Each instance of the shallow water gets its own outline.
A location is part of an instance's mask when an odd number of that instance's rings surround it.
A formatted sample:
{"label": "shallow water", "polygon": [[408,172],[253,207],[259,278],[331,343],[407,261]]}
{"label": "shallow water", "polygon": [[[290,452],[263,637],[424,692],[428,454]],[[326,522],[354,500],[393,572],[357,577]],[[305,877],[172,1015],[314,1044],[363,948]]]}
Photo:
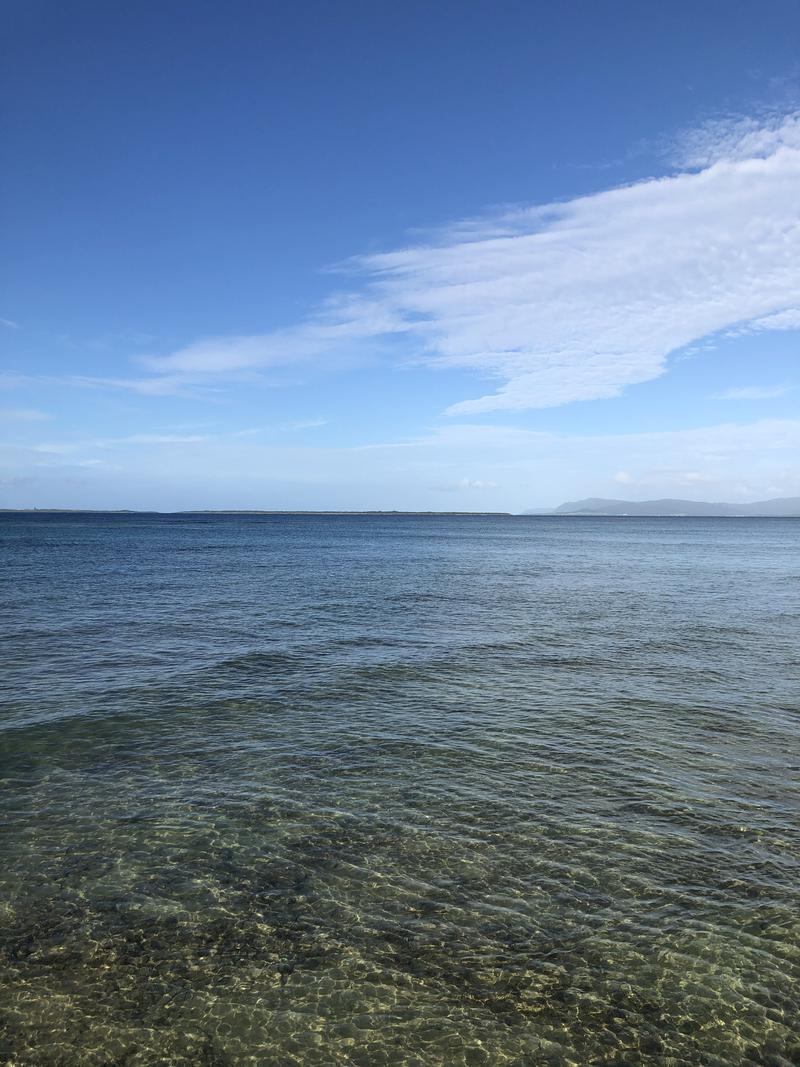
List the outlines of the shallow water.
{"label": "shallow water", "polygon": [[800,625],[800,521],[774,520],[7,515],[0,519],[4,681],[0,741],[0,1062],[21,1065],[290,1065],[793,1064],[800,1062]]}

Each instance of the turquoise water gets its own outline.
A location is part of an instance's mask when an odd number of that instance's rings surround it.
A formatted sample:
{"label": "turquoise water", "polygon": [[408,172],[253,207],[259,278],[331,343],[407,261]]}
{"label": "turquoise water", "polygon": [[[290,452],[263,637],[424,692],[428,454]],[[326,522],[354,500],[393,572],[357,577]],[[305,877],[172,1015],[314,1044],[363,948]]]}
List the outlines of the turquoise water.
{"label": "turquoise water", "polygon": [[796,1064],[800,1061],[800,521],[782,520],[8,515],[0,519],[4,667],[0,732],[0,1063],[17,1065],[291,1065]]}

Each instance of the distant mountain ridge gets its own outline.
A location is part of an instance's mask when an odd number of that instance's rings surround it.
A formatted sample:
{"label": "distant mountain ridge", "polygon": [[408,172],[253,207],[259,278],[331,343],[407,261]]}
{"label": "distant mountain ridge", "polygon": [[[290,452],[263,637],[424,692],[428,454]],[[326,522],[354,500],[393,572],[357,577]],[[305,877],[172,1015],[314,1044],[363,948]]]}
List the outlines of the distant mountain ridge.
{"label": "distant mountain ridge", "polygon": [[552,513],[557,515],[656,516],[740,517],[744,516],[759,517],[800,517],[800,497],[788,498],[778,498],[746,504],[735,503],[695,501],[670,498],[640,501],[634,501],[598,498],[591,498],[565,503],[554,509]]}

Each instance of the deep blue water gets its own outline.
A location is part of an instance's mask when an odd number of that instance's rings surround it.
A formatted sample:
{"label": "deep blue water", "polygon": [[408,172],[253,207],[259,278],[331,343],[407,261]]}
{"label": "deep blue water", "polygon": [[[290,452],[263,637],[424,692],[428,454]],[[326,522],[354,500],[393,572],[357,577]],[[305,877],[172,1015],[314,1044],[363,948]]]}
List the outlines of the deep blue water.
{"label": "deep blue water", "polygon": [[315,1065],[796,1064],[800,1059],[800,521],[741,519],[55,515],[0,516],[3,690],[0,714],[0,1062],[18,1065]]}

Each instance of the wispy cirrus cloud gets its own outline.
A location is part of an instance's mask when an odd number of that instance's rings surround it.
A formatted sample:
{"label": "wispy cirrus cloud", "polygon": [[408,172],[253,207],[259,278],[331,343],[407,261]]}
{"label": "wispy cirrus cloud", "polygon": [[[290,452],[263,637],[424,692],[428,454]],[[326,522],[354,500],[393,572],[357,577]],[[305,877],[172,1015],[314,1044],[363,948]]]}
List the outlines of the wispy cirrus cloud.
{"label": "wispy cirrus cloud", "polygon": [[795,388],[789,384],[770,386],[750,386],[731,388],[712,395],[712,399],[725,400],[762,400],[778,398],[787,394]]}
{"label": "wispy cirrus cloud", "polygon": [[757,330],[785,330],[800,329],[800,308],[793,307],[783,310],[755,320],[750,324],[752,329]]}
{"label": "wispy cirrus cloud", "polygon": [[47,386],[65,386],[73,388],[129,392],[145,396],[166,396],[205,397],[219,391],[218,386],[203,376],[193,375],[170,374],[155,376],[125,377],[107,377],[76,374],[63,375],[4,373],[0,375],[0,389],[10,389]]}
{"label": "wispy cirrus cloud", "polygon": [[166,375],[155,377],[111,377],[76,375],[71,375],[58,379],[59,384],[65,384],[80,388],[118,390],[131,392],[146,396],[192,396],[207,393],[213,388],[208,382],[202,382],[180,375]]}
{"label": "wispy cirrus cloud", "polygon": [[151,446],[196,445],[212,440],[211,435],[188,434],[155,434],[140,433],[125,436],[74,441],[43,442],[32,447],[34,452],[50,455],[70,455],[97,449],[104,450],[130,446]]}
{"label": "wispy cirrus cloud", "polygon": [[320,428],[329,424],[329,420],[322,418],[315,418],[311,419],[301,420],[281,425],[281,428],[293,431],[300,431],[308,429],[315,429]]}
{"label": "wispy cirrus cloud", "polygon": [[380,300],[365,300],[354,294],[340,294],[331,297],[315,317],[293,327],[261,335],[211,338],[188,345],[166,356],[145,356],[138,361],[150,370],[162,374],[196,375],[246,371],[253,368],[281,367],[322,358],[329,359],[353,353],[359,342],[368,341],[373,345],[382,337],[405,332],[408,324],[399,312]]}
{"label": "wispy cirrus cloud", "polygon": [[174,385],[188,375],[206,379],[373,349],[393,337],[395,356],[439,367],[466,368],[497,383],[491,393],[453,403],[448,413],[458,415],[542,407],[610,396],[664,373],[669,355],[705,337],[751,325],[760,330],[798,326],[797,294],[800,290],[800,220],[796,206],[800,181],[800,118],[794,114],[760,122],[749,120],[704,127],[682,155],[685,171],[561,203],[525,208],[453,224],[428,243],[357,258],[348,265],[353,274],[353,290],[335,295],[308,321],[270,334],[199,341],[164,356],[145,357],[143,366]]}
{"label": "wispy cirrus cloud", "polygon": [[326,420],[319,419],[292,423],[278,424],[274,427],[253,427],[236,430],[203,433],[185,432],[135,433],[121,436],[59,441],[47,441],[31,446],[32,451],[50,455],[69,455],[97,450],[103,451],[141,446],[146,447],[200,445],[229,442],[244,438],[252,438],[264,434],[271,429],[296,431],[326,425]]}
{"label": "wispy cirrus cloud", "polygon": [[680,169],[705,169],[721,159],[735,161],[756,158],[767,158],[783,147],[797,148],[800,137],[800,114],[772,107],[762,109],[757,115],[719,115],[680,132],[665,149],[664,154],[671,163]]}

